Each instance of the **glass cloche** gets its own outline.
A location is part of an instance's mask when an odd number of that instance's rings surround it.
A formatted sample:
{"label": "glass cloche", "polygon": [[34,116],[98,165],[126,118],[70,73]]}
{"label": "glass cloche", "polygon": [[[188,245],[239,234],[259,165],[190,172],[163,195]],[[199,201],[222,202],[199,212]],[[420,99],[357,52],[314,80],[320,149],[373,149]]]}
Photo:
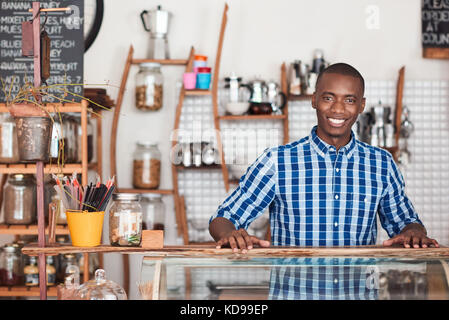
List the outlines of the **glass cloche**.
{"label": "glass cloche", "polygon": [[105,271],[102,269],[97,269],[95,273],[95,279],[89,281],[80,286],[78,293],[79,297],[83,300],[127,300],[127,296],[125,290],[115,282],[106,279],[105,275]]}

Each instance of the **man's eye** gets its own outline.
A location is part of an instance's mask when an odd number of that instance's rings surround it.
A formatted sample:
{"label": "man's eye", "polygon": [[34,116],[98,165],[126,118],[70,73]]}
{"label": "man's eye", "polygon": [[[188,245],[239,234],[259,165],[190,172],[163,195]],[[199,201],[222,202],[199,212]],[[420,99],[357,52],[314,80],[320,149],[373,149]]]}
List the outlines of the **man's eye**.
{"label": "man's eye", "polygon": [[350,103],[355,103],[355,99],[351,98],[349,98],[345,100],[347,101],[345,102]]}
{"label": "man's eye", "polygon": [[325,96],[324,95],[323,100],[327,101],[331,101],[332,99],[333,98],[329,96]]}

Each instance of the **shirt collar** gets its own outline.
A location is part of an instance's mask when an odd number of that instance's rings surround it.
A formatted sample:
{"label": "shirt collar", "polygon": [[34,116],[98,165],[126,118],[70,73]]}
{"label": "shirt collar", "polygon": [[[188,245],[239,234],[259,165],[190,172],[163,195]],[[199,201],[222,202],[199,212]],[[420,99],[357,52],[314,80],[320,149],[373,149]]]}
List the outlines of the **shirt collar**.
{"label": "shirt collar", "polygon": [[[335,147],[325,142],[321,139],[320,139],[316,133],[317,126],[314,126],[311,131],[310,136],[309,134],[309,139],[312,146],[320,156],[325,157],[325,154],[329,153],[331,151],[336,151]],[[351,138],[348,144],[340,148],[339,152],[341,151],[345,153],[346,154],[348,158],[350,158],[354,152],[356,145],[354,133],[353,133],[351,129]]]}

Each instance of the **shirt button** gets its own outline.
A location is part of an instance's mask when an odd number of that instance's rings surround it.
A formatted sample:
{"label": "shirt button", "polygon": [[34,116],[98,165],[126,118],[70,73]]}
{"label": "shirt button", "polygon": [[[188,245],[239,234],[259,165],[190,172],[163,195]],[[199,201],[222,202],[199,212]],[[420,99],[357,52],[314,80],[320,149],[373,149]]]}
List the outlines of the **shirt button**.
{"label": "shirt button", "polygon": [[339,197],[338,195],[339,194],[335,195],[335,199],[337,199],[338,201]]}
{"label": "shirt button", "polygon": [[334,224],[335,227],[338,227],[338,223],[336,221]]}
{"label": "shirt button", "polygon": [[339,172],[340,171],[339,168],[336,168],[336,172]]}
{"label": "shirt button", "polygon": [[339,282],[337,278],[334,278],[334,283],[337,284]]}

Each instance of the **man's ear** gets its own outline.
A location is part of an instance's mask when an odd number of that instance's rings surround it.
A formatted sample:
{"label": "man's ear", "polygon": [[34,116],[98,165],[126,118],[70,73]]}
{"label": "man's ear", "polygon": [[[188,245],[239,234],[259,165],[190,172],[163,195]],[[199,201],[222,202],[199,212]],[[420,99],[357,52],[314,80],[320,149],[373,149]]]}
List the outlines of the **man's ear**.
{"label": "man's ear", "polygon": [[316,109],[316,92],[314,92],[312,96],[312,101],[311,99],[312,107],[312,108]]}

